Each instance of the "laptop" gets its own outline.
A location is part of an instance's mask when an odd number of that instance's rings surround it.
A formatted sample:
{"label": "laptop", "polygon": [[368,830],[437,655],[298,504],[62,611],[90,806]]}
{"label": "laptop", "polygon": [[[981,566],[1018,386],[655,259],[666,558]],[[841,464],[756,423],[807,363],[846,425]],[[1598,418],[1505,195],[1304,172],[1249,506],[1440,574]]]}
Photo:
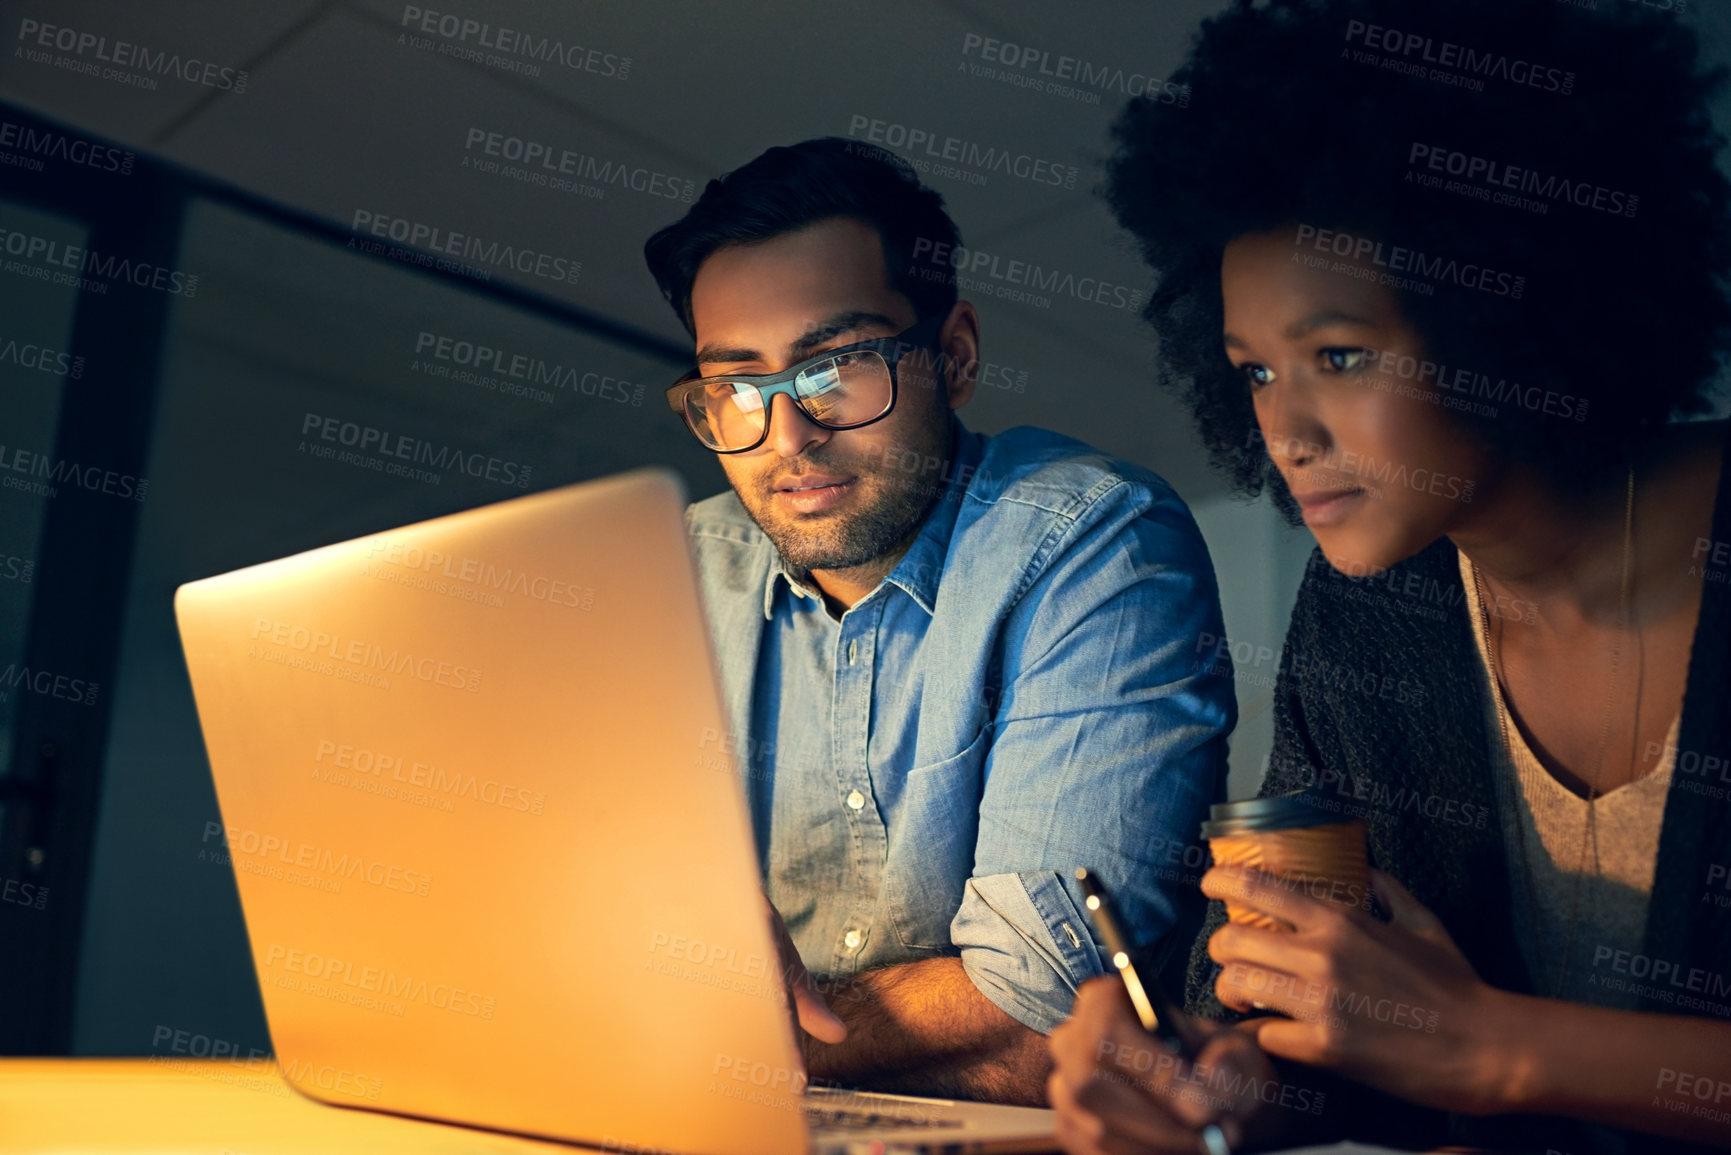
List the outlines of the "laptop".
{"label": "laptop", "polygon": [[322,1102],[635,1152],[735,1155],[873,1150],[1054,1151],[1051,1111],[837,1090],[807,1091],[769,927],[741,780],[736,771],[682,514],[687,500],[676,474],[646,469],[515,499],[340,543],[180,586],[174,605],[221,813],[204,829],[207,849],[232,861],[277,1061],[293,1087]]}

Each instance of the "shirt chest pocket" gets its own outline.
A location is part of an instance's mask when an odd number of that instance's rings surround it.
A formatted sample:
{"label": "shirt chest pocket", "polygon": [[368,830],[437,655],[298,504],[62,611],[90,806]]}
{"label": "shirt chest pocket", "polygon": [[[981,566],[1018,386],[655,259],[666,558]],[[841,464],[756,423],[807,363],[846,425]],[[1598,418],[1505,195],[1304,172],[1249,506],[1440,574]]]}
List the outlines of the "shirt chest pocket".
{"label": "shirt chest pocket", "polygon": [[984,727],[959,754],[907,772],[899,821],[889,834],[884,897],[896,941],[905,949],[954,954],[949,926],[960,907],[972,868],[978,829],[984,760],[990,748],[991,726]]}

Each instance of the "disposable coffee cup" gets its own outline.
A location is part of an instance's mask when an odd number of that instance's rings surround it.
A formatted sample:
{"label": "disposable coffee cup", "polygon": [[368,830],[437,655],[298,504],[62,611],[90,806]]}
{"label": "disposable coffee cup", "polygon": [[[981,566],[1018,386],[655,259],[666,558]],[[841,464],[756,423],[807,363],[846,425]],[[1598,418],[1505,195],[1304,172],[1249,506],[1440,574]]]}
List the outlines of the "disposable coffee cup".
{"label": "disposable coffee cup", "polygon": [[[1372,908],[1364,823],[1358,819],[1343,820],[1301,793],[1213,805],[1200,833],[1209,843],[1214,863],[1243,870],[1256,869],[1286,880],[1292,891],[1346,907]],[[1292,924],[1244,907],[1229,897],[1225,902],[1230,922],[1268,929],[1293,930]]]}

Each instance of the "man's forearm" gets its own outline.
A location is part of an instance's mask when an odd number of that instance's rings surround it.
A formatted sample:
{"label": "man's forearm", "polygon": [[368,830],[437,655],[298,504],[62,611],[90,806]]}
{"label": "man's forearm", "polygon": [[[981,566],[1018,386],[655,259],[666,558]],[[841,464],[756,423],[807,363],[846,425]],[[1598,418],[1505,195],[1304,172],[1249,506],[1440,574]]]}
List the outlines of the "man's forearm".
{"label": "man's forearm", "polygon": [[878,969],[822,986],[827,1002],[848,1026],[848,1038],[834,1046],[803,1036],[807,1067],[813,1079],[886,1090],[1027,1105],[1045,1105],[1044,1083],[1051,1067],[1045,1036],[1014,1020],[978,991],[957,958],[940,958]]}

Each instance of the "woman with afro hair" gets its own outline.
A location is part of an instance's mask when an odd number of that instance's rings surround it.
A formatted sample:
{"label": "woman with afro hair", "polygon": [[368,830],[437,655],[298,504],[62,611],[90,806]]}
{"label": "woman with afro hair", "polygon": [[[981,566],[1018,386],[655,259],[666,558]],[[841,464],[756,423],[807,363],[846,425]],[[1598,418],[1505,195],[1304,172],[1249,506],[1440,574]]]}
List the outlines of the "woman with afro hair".
{"label": "woman with afro hair", "polygon": [[1210,870],[1202,890],[1278,920],[1273,929],[1226,920],[1219,901],[1192,952],[1185,1026],[1201,1050],[1194,1064],[1152,1044],[1115,978],[1084,985],[1071,1020],[1054,1032],[1051,1095],[1070,1152],[1222,1151],[1348,1138],[1408,1145],[1599,1153],[1731,1146],[1731,493],[1713,388],[1731,337],[1731,198],[1709,109],[1722,77],[1699,62],[1696,35],[1662,0],[1243,0],[1204,24],[1180,73],[1189,104],[1135,100],[1118,115],[1105,193],[1155,275],[1146,317],[1158,338],[1162,383],[1186,401],[1215,464],[1247,498],[1263,493],[1318,540],[1292,615],[1275,694],[1275,745],[1262,789],[1365,824],[1375,902],[1338,906],[1254,871]]}

